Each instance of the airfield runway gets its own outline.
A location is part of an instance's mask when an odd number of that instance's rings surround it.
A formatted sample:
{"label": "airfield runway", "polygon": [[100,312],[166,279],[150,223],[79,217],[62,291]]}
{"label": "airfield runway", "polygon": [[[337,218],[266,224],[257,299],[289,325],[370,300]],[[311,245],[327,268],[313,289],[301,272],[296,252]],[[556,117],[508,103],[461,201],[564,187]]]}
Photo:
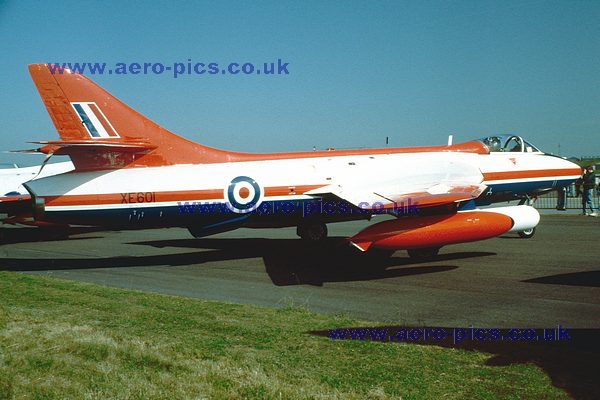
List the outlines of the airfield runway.
{"label": "airfield runway", "polygon": [[76,233],[67,240],[40,237],[34,229],[4,229],[5,241],[0,246],[0,269],[182,296],[274,307],[292,304],[304,306],[316,312],[341,313],[354,317],[397,325],[422,326],[539,327],[600,328],[600,219],[578,216],[546,216],[542,220],[533,239],[525,240],[512,233],[486,241],[445,247],[435,261],[415,262],[400,250],[381,269],[347,249],[344,239],[366,226],[368,222],[352,222],[329,225],[331,239],[322,247],[307,246],[295,237],[295,229],[240,230],[201,239],[193,239],[185,229]]}

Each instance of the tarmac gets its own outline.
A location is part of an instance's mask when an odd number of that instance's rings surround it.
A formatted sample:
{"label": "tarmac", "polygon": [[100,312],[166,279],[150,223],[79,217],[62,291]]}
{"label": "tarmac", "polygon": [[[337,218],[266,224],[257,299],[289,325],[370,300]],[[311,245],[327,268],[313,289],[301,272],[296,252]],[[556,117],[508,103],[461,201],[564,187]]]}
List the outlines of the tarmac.
{"label": "tarmac", "polygon": [[[295,229],[239,230],[196,240],[184,229],[107,232],[96,232],[85,229],[75,230],[70,239],[48,237],[35,229],[0,229],[5,241],[0,246],[0,269],[172,295],[273,307],[296,305],[318,312],[345,315],[366,320],[363,325],[386,327],[390,333],[399,328],[493,328],[567,328],[569,341],[487,341],[465,340],[458,343],[430,339],[412,343],[487,353],[486,365],[535,364],[545,372],[554,385],[576,399],[600,399],[600,383],[597,372],[600,359],[600,219],[564,213],[542,211],[542,218],[533,239],[520,239],[515,233],[488,240],[444,247],[436,260],[415,262],[402,250],[382,264],[358,255],[344,239],[368,225],[365,221],[328,225],[331,237],[321,246],[308,246],[295,236]],[[307,331],[306,334],[328,337],[327,331]],[[397,341],[385,345],[402,345]]]}

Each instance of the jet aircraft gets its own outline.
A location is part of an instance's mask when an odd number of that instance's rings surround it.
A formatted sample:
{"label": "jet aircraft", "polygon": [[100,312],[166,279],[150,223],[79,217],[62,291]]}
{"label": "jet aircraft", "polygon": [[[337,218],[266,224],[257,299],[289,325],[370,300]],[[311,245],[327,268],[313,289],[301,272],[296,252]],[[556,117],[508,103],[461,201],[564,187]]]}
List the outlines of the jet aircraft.
{"label": "jet aircraft", "polygon": [[28,210],[34,221],[41,224],[75,224],[120,229],[187,227],[196,238],[243,227],[255,228],[296,226],[299,237],[314,242],[327,237],[327,223],[370,218],[381,213],[392,217],[370,226],[348,239],[359,251],[389,253],[403,248],[416,257],[433,256],[445,245],[486,239],[510,232],[533,230],[539,221],[538,211],[527,205],[487,208],[480,206],[549,190],[569,184],[579,176],[580,168],[569,161],[545,154],[519,136],[495,136],[453,145],[418,147],[255,154],[219,150],[189,141],[166,130],[135,111],[84,76],[67,70],[54,73],[44,64],[29,65],[29,71],[60,138],[36,143],[41,146],[32,151],[50,156],[69,155],[74,170],[25,182],[28,195],[0,198],[0,207],[14,219]]}

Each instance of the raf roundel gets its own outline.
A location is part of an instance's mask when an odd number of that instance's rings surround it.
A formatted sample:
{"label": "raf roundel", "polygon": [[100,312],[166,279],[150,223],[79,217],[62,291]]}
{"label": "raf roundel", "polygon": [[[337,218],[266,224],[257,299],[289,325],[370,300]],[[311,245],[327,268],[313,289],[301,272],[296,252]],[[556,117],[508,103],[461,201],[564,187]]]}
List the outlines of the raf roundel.
{"label": "raf roundel", "polygon": [[231,181],[225,192],[228,208],[235,213],[247,213],[256,209],[262,201],[263,191],[257,182],[252,178],[245,176],[238,176]]}

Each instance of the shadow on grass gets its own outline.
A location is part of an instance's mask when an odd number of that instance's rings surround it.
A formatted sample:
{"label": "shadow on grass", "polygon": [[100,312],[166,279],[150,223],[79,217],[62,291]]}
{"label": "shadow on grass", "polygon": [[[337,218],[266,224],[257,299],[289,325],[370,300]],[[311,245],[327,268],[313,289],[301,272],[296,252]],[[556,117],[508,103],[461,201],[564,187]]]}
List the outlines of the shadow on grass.
{"label": "shadow on grass", "polygon": [[[306,284],[320,286],[327,282],[362,281],[449,271],[458,267],[450,265],[438,265],[442,261],[449,261],[474,257],[482,257],[495,254],[486,252],[465,252],[440,255],[435,260],[425,261],[417,261],[404,257],[394,257],[387,259],[377,259],[366,256],[349,246],[345,238],[331,238],[319,245],[310,245],[299,239],[194,239],[136,242],[131,244],[143,245],[162,248],[167,247],[189,248],[200,250],[192,252],[143,256],[122,256],[98,258],[5,258],[0,260],[0,269],[18,271],[76,270],[80,269],[196,265],[213,262],[254,258],[262,258],[267,273],[275,285],[281,286]],[[435,261],[435,265],[421,266],[418,265]]]}
{"label": "shadow on grass", "polygon": [[[453,338],[447,337],[442,340],[436,340],[430,335],[428,340],[410,341],[412,345],[433,346],[488,353],[493,356],[487,360],[486,365],[491,366],[505,366],[513,364],[535,364],[544,370],[550,378],[555,387],[565,390],[573,397],[577,399],[600,399],[600,381],[598,377],[598,363],[600,359],[600,329],[569,329],[568,334],[569,340],[560,340],[548,341],[544,340],[520,341],[461,340],[454,344]],[[405,329],[409,331],[415,327],[385,326],[378,329],[387,329],[387,335],[395,336],[399,329]],[[308,334],[330,338],[330,331],[312,331]],[[455,329],[462,329],[468,333],[468,328],[433,328],[428,329],[442,329],[446,332],[456,332]],[[399,341],[383,340],[390,345],[396,345],[407,341]],[[499,334],[508,337],[508,329],[501,329]],[[542,333],[543,329],[536,329],[536,333]],[[418,327],[422,332],[426,327]]]}

